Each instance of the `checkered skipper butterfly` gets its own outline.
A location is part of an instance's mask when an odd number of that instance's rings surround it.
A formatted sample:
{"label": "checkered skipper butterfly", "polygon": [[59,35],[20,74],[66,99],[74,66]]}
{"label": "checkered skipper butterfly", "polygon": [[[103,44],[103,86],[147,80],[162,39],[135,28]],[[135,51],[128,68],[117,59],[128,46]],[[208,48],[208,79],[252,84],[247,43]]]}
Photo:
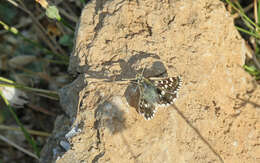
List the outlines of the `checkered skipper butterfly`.
{"label": "checkered skipper butterfly", "polygon": [[178,96],[178,91],[181,86],[182,81],[180,77],[173,77],[157,80],[152,80],[148,78],[146,78],[142,75],[140,74],[139,73],[134,81],[137,85],[139,90],[140,95],[139,98],[138,107],[137,109],[139,113],[143,115],[146,120],[149,120],[153,118],[157,110],[157,107],[166,106],[170,105],[171,104],[175,101]]}

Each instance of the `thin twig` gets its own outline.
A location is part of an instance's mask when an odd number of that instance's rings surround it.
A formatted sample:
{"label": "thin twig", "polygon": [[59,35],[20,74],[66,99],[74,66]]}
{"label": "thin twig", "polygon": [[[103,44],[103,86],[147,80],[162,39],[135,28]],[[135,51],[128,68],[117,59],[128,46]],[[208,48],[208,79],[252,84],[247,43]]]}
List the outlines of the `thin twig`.
{"label": "thin twig", "polygon": [[21,9],[29,15],[34,23],[32,24],[35,24],[37,28],[36,27],[37,32],[43,40],[49,47],[54,53],[58,53],[58,52],[55,47],[46,36],[44,33],[48,33],[44,30],[44,28],[34,16],[26,7],[21,0],[19,0],[20,5],[15,2],[12,0],[6,0],[9,2],[14,5],[14,6],[19,8]]}
{"label": "thin twig", "polygon": [[22,7],[16,2],[12,0],[7,0],[7,1],[16,7],[22,10],[27,13],[27,10]]}
{"label": "thin twig", "polygon": [[256,24],[258,24],[258,14],[257,10],[258,10],[257,4],[257,0],[254,0],[254,15]]}
{"label": "thin twig", "polygon": [[213,147],[201,134],[198,129],[194,126],[193,125],[183,114],[177,107],[177,106],[173,104],[173,106],[176,110],[177,112],[185,121],[196,133],[200,138],[209,148],[215,155],[217,158],[218,156],[218,158],[221,163],[225,163],[224,162],[222,158]]}
{"label": "thin twig", "polygon": [[28,105],[27,103],[27,106],[34,110],[51,116],[56,116],[56,114],[48,110],[43,107],[42,107],[35,105],[29,103]]}
{"label": "thin twig", "polygon": [[64,10],[65,9],[68,11],[70,11],[68,12],[74,16],[76,16],[72,9],[71,10],[71,5],[67,4],[67,1],[62,1],[62,5],[64,6]]}
{"label": "thin twig", "polygon": [[[254,4],[252,3],[243,9],[245,13],[252,9],[254,6]],[[232,17],[235,19],[239,17],[241,17],[240,12],[237,10],[236,9],[237,13],[235,13]]]}
{"label": "thin twig", "polygon": [[[245,13],[246,13],[253,8],[254,4],[252,3],[250,4],[246,7],[243,9]],[[241,16],[240,15],[239,13],[236,13],[231,16],[235,19]]]}
{"label": "thin twig", "polygon": [[17,149],[30,156],[38,160],[39,160],[39,157],[38,157],[34,154],[31,152],[27,150],[22,147],[19,146],[6,138],[4,136],[0,135],[0,139],[8,144],[9,144]]}
{"label": "thin twig", "polygon": [[[66,18],[75,23],[77,23],[79,18],[75,15],[75,14],[70,8],[70,7],[65,6],[68,10],[69,11],[71,12],[69,13],[67,13],[66,10],[65,10],[62,8],[58,7],[59,12],[66,17]],[[53,3],[57,6],[61,3],[67,2],[62,0],[58,0],[54,2]]]}
{"label": "thin twig", "polygon": [[[244,8],[245,13],[246,13],[254,7],[254,5],[252,2],[251,4]],[[240,14],[238,12],[233,15],[231,16],[235,19],[236,19],[240,17]]]}
{"label": "thin twig", "polygon": [[255,64],[258,70],[260,70],[260,64],[257,58],[256,57],[254,52],[248,44],[244,41],[243,40],[244,49],[245,47],[245,52],[249,58],[253,59],[253,61]]}
{"label": "thin twig", "polygon": [[[50,36],[49,35],[48,33],[42,25],[35,17],[31,11],[27,9],[26,5],[24,4],[22,0],[18,0],[21,6],[21,8],[22,6],[28,15],[29,13],[29,15],[38,28],[36,28],[41,36],[41,38],[43,38],[46,43],[51,49],[53,52],[58,53],[57,49],[60,50],[58,51],[64,55],[66,55],[66,52],[64,51],[56,40]],[[51,43],[50,41],[51,39]]]}
{"label": "thin twig", "polygon": [[[13,26],[14,28],[18,29],[23,28],[31,24],[32,24],[32,20],[30,19],[26,19],[26,20],[18,24]],[[45,18],[45,14],[42,14],[40,15],[35,19],[39,20],[43,18],[44,16]],[[4,34],[10,31],[3,29],[5,30],[1,30],[0,33],[0,35]]]}
{"label": "thin twig", "polygon": [[67,18],[75,23],[79,22],[78,21],[78,18],[73,15],[71,15],[64,10],[65,9],[59,8],[58,8],[61,14],[65,16]]}
{"label": "thin twig", "polygon": [[[47,137],[51,135],[50,134],[46,132],[39,131],[27,129],[28,133],[33,134],[31,135],[43,136]],[[0,129],[7,130],[11,130],[18,131],[22,132],[20,128],[18,127],[13,127],[2,125],[0,125]]]}

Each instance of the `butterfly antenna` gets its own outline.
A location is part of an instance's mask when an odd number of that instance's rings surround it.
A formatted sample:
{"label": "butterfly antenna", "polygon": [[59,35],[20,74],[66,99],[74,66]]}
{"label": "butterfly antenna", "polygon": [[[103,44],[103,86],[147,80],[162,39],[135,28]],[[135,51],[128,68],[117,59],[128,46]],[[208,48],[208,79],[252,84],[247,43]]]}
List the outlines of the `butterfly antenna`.
{"label": "butterfly antenna", "polygon": [[147,66],[147,65],[146,63],[141,73],[142,77],[143,75],[145,70]]}

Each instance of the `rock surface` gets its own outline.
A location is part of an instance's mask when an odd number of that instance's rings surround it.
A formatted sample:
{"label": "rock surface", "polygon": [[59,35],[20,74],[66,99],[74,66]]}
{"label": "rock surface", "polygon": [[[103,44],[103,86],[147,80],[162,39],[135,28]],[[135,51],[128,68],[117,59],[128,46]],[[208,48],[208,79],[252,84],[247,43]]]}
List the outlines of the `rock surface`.
{"label": "rock surface", "polygon": [[[226,10],[222,2],[213,0],[155,1],[150,0],[134,1],[113,0],[115,1],[92,1],[88,3],[83,11],[77,35],[75,49],[71,57],[69,71],[73,74],[81,74],[75,82],[61,94],[72,95],[71,99],[66,96],[62,96],[64,109],[67,114],[76,116],[73,126],[80,124],[82,132],[70,139],[71,149],[66,152],[56,162],[60,163],[77,162],[178,162],[260,162],[260,124],[259,120],[260,110],[260,89],[255,82],[242,68],[245,58],[243,51],[243,41],[234,27],[232,19]],[[145,66],[144,76],[182,76],[183,84],[177,100],[174,105],[168,107],[160,108],[152,120],[146,121],[126,100],[126,91],[129,83],[121,80],[134,78],[136,74],[141,72]],[[132,101],[137,101],[134,96]]]}

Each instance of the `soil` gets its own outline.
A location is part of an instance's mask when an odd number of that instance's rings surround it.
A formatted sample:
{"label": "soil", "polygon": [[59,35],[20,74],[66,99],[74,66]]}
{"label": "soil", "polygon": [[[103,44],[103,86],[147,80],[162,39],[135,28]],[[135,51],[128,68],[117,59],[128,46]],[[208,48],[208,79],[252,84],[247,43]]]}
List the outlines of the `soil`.
{"label": "soil", "polygon": [[[245,53],[243,41],[234,26],[233,21],[222,2],[213,0],[188,0],[182,1],[176,0],[154,1],[150,0],[136,1],[127,1],[116,0],[112,1],[90,1],[83,10],[76,37],[75,49],[71,56],[69,72],[77,77],[75,81],[60,91],[61,103],[67,115],[59,118],[56,123],[56,127],[52,137],[42,152],[42,162],[55,161],[59,163],[70,162],[168,162],[260,162],[260,124],[259,120],[260,110],[260,91],[259,86],[242,68],[245,61]],[[181,76],[183,81],[177,101],[169,107],[160,108],[152,120],[147,121],[136,110],[133,103],[138,103],[138,96],[132,96],[131,91],[135,91],[129,80],[135,78],[137,73],[141,73],[143,69],[145,77]],[[70,147],[67,151],[61,153],[60,141],[64,139],[64,135],[69,131],[71,126],[82,129],[79,133],[69,139]]]}

